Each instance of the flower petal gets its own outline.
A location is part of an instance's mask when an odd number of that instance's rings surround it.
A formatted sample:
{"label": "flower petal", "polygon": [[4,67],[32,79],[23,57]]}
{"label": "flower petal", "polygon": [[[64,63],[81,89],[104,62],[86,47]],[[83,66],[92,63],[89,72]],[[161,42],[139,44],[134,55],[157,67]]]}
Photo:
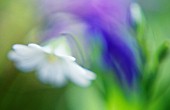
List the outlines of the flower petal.
{"label": "flower petal", "polygon": [[60,57],[64,58],[62,59],[70,60],[74,62],[76,59],[76,58],[71,56],[65,55],[59,55],[59,54],[56,56]]}
{"label": "flower petal", "polygon": [[32,43],[28,44],[28,47],[30,47],[34,49],[37,49],[42,50],[42,47],[36,44]]}
{"label": "flower petal", "polygon": [[43,62],[45,63],[41,65],[37,70],[38,73],[37,74],[40,80],[44,83],[48,83],[49,77],[50,64],[49,66],[48,63]]}
{"label": "flower petal", "polygon": [[42,82],[54,85],[60,87],[64,86],[67,82],[65,76],[64,76],[62,68],[61,69],[58,63],[54,63],[50,64],[49,62],[45,62],[43,66],[42,66],[38,69],[38,73],[39,77]]}
{"label": "flower petal", "polygon": [[42,55],[38,56],[36,56],[25,59],[19,60],[16,62],[16,66],[20,69],[24,71],[31,71],[40,65],[42,64],[40,63],[44,60],[44,56]]}
{"label": "flower petal", "polygon": [[14,50],[18,55],[26,57],[31,55],[29,54],[34,54],[36,51],[35,50],[30,48],[27,46],[19,44],[15,44],[13,47]]}
{"label": "flower petal", "polygon": [[80,86],[85,87],[89,86],[91,84],[91,80],[94,80],[96,77],[96,75],[92,72],[88,70],[83,68],[74,62],[70,62],[68,63],[69,69],[66,71],[68,76],[70,80],[74,82],[76,84]]}
{"label": "flower petal", "polygon": [[71,55],[70,54],[69,50],[68,52],[67,49],[68,51],[67,46],[61,44],[59,45],[58,45],[54,52],[56,54]]}
{"label": "flower petal", "polygon": [[15,61],[17,67],[23,71],[31,71],[36,68],[40,63],[41,65],[41,61],[44,59],[45,55],[44,56],[43,51],[37,51],[37,47],[35,48],[36,47],[32,48],[31,46],[31,48],[27,46],[18,44],[17,44],[13,46],[14,51],[10,51],[8,55],[8,56],[11,60]]}

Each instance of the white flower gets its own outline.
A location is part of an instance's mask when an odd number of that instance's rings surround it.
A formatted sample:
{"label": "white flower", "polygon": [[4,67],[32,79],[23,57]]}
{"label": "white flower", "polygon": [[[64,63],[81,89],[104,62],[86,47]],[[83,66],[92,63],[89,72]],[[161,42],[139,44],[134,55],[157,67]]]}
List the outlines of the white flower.
{"label": "white flower", "polygon": [[19,44],[15,44],[13,47],[13,50],[9,52],[9,58],[15,62],[17,67],[23,71],[27,72],[30,71],[35,70],[38,76],[38,77],[42,82],[55,85],[58,86],[64,86],[68,81],[69,80],[78,85],[84,87],[89,86],[91,82],[91,80],[94,80],[96,76],[95,75],[94,73],[80,66],[75,62],[75,58],[69,55],[69,53],[66,49],[64,45],[60,45],[56,47],[58,48],[52,49],[50,46],[42,47],[36,44],[29,44],[28,46]]}

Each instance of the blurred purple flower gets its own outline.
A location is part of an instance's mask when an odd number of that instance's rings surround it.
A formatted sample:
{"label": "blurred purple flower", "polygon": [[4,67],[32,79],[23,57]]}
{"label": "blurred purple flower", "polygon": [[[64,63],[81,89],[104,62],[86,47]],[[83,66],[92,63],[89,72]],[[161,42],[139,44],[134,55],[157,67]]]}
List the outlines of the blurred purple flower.
{"label": "blurred purple flower", "polygon": [[111,67],[116,74],[118,78],[121,82],[127,82],[131,86],[139,74],[138,60],[140,57],[140,50],[137,43],[136,39],[131,35],[128,29],[129,25],[128,20],[129,8],[131,1],[129,0],[40,0],[41,7],[41,11],[42,11],[47,21],[47,26],[45,34],[45,39],[52,38],[64,33],[70,34],[74,36],[83,36],[86,38],[94,37],[95,36],[102,37],[104,46],[103,53],[103,58],[108,67]]}

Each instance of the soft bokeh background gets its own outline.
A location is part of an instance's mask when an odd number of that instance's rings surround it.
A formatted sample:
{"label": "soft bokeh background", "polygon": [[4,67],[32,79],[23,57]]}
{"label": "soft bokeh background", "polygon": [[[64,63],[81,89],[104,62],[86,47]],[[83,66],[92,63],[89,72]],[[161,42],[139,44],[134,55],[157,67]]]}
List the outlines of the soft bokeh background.
{"label": "soft bokeh background", "polygon": [[[161,45],[165,40],[169,40],[170,38],[170,20],[169,22],[170,16],[170,1],[166,0],[140,0],[139,2],[144,10],[147,22],[147,31],[146,35],[149,48],[150,48],[150,52],[153,53],[157,47]],[[166,110],[170,109],[170,105],[168,105],[168,103],[170,100],[170,88],[169,86],[170,82],[169,78],[170,80],[170,55],[168,55],[164,62],[161,64],[161,68],[159,72],[159,75],[158,84],[156,87],[158,91],[154,91],[158,94],[159,100],[160,101],[155,101],[155,102],[155,106],[161,110]],[[162,106],[158,104],[157,106],[156,103],[160,103],[159,102],[163,105]],[[162,107],[166,105],[168,106],[166,107]],[[161,90],[166,90],[164,91],[159,91]],[[165,88],[167,89],[162,89]],[[160,98],[161,97],[163,98]]]}
{"label": "soft bokeh background", "polygon": [[[62,88],[58,89],[47,85],[44,85],[39,82],[34,74],[21,74],[21,71],[17,70],[14,66],[12,62],[8,60],[7,55],[13,44],[17,43],[21,43],[26,44],[32,42],[38,42],[36,38],[36,30],[40,27],[40,22],[39,17],[35,10],[37,9],[35,3],[37,2],[30,0],[0,0],[0,110],[105,110],[105,101],[97,89],[93,85],[88,88],[82,88],[72,85],[66,88]],[[145,38],[149,52],[152,59],[156,50],[165,40],[170,39],[170,0],[140,0],[139,2],[144,12],[146,20]],[[152,92],[155,96],[153,103],[151,103],[149,109],[152,110],[170,110],[170,105],[168,105],[170,98],[170,86],[169,88],[170,80],[170,54],[166,59],[161,65],[159,72],[159,77],[156,85],[154,90],[157,90]],[[97,72],[99,70],[94,67],[93,71]]]}

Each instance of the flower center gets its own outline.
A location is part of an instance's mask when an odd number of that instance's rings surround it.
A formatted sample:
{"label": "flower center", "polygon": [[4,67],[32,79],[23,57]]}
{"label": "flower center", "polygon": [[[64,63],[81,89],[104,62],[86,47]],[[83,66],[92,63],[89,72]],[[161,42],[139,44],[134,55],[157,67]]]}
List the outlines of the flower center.
{"label": "flower center", "polygon": [[53,63],[57,61],[58,59],[59,61],[59,58],[53,54],[49,54],[48,53],[47,58],[50,63]]}

